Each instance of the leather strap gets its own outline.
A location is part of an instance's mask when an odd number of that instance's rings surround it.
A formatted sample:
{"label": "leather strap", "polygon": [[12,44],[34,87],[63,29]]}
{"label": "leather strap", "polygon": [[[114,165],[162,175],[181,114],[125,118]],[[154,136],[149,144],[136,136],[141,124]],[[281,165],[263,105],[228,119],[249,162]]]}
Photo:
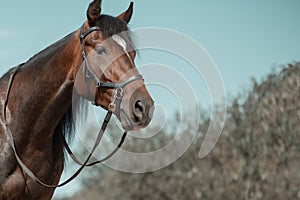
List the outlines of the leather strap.
{"label": "leather strap", "polygon": [[[18,164],[23,171],[32,179],[38,182],[42,185],[49,188],[55,188],[60,187],[65,185],[71,181],[78,176],[83,169],[87,166],[91,166],[105,161],[112,157],[119,149],[123,143],[127,134],[126,130],[123,135],[119,144],[115,150],[103,159],[90,163],[88,163],[100,142],[103,136],[113,112],[109,110],[106,115],[96,140],[94,145],[91,151],[88,156],[83,163],[78,160],[74,155],[65,139],[62,135],[63,142],[66,149],[69,154],[74,161],[81,166],[73,175],[62,183],[57,185],[53,185],[45,183],[42,181],[26,166],[18,155],[13,136],[9,127],[7,120],[7,109],[9,97],[14,78],[20,69],[22,64],[11,71],[7,89],[6,94],[5,102],[3,108],[3,115],[4,123],[10,145],[13,151]],[[126,80],[122,82],[116,83],[105,83],[100,81],[89,65],[85,52],[84,48],[85,44],[84,40],[88,34],[92,32],[102,30],[98,27],[93,27],[88,30],[84,33],[84,25],[83,25],[80,32],[80,40],[82,44],[82,54],[84,62],[86,73],[86,78],[91,78],[95,81],[96,87],[116,89],[116,96],[112,104],[116,106],[116,114],[120,121],[121,119],[121,113],[123,113],[126,122],[129,127],[131,126],[130,122],[126,114],[120,107],[122,101],[123,93],[123,88],[128,84],[139,79],[143,80],[143,76],[139,75],[133,76]]]}
{"label": "leather strap", "polygon": [[83,166],[89,167],[103,162],[109,159],[110,158],[117,152],[124,142],[127,135],[127,132],[124,132],[122,137],[117,147],[107,156],[100,160],[95,161],[91,163],[89,163],[85,165],[82,162],[76,157],[67,143],[64,136],[62,134],[62,139],[65,147],[69,155],[75,163],[76,163],[81,166]]}
{"label": "leather strap", "polygon": [[[3,108],[3,113],[4,123],[9,142],[11,147],[13,151],[18,164],[23,171],[32,179],[36,181],[42,185],[49,188],[54,188],[61,187],[67,184],[77,177],[84,168],[86,166],[90,166],[103,162],[108,159],[112,157],[119,149],[120,147],[123,143],[127,134],[125,131],[124,133],[120,143],[116,149],[113,152],[103,159],[99,161],[97,161],[93,163],[88,164],[88,162],[92,156],[100,142],[103,136],[112,115],[112,111],[108,111],[106,115],[98,135],[94,145],[88,156],[84,162],[83,163],[79,162],[81,166],[72,176],[62,183],[57,185],[53,185],[45,183],[38,178],[24,163],[18,155],[13,136],[9,127],[7,119],[7,109],[9,97],[11,90],[13,81],[15,76],[19,70],[21,66],[17,67],[11,71],[7,89],[5,102]],[[64,138],[63,141],[68,152],[71,152],[70,156],[71,155],[73,154],[70,149],[65,140]]]}

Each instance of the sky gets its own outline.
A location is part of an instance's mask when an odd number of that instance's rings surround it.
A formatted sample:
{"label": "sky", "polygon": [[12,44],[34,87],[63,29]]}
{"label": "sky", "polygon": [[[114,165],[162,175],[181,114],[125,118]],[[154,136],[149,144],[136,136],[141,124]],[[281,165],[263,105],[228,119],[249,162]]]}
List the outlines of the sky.
{"label": "sky", "polygon": [[[187,0],[189,1],[169,0],[136,1],[133,17],[130,23],[130,28],[157,27],[167,28],[178,31],[192,38],[203,47],[216,64],[224,82],[226,94],[235,94],[249,86],[250,77],[261,78],[271,71],[272,67],[289,63],[300,60],[300,15],[299,11],[300,5],[300,0],[289,0],[285,1],[277,0],[253,1],[249,2],[235,0],[223,1]],[[0,70],[1,74],[11,67],[25,61],[33,55],[79,27],[85,19],[85,14],[89,1],[70,1],[62,0],[42,1],[38,0],[22,1],[2,1],[0,11],[1,20],[0,25]],[[125,10],[131,1],[125,0],[111,0],[102,2],[102,9],[104,13],[116,16]],[[158,56],[148,55],[153,59],[148,62],[162,62],[164,56]],[[170,65],[176,65],[176,63],[165,61]],[[203,104],[207,105],[209,98]],[[143,57],[147,61],[148,56]]]}
{"label": "sky", "polygon": [[[300,0],[266,0],[262,1],[256,0],[251,1],[229,0],[225,1],[215,0],[188,0],[184,1],[178,0],[135,0],[134,13],[130,26],[132,28],[157,27],[166,28],[180,32],[190,37],[204,48],[207,53],[217,66],[224,83],[227,96],[235,95],[249,88],[250,78],[253,77],[259,80],[268,74],[276,66],[284,65],[300,60]],[[2,74],[10,68],[29,59],[33,55],[81,26],[85,19],[85,14],[89,1],[81,0],[51,0],[6,1],[1,0],[0,11],[0,73]],[[175,59],[166,54],[154,52],[141,54],[140,63],[154,62],[166,64],[180,70],[179,62],[184,65],[182,61]],[[130,0],[104,0],[102,4],[103,13],[115,16],[124,11],[129,6]],[[162,97],[165,93],[157,91],[153,87],[153,92],[157,98],[157,103],[163,105],[170,104],[170,100]],[[205,106],[210,103],[208,91],[199,101]],[[191,80],[192,88],[198,88],[197,84]],[[198,89],[197,96],[201,96],[203,89]],[[171,103],[173,106],[165,108],[173,110],[177,105]],[[189,71],[184,77],[189,81]],[[199,88],[205,89],[205,84]]]}

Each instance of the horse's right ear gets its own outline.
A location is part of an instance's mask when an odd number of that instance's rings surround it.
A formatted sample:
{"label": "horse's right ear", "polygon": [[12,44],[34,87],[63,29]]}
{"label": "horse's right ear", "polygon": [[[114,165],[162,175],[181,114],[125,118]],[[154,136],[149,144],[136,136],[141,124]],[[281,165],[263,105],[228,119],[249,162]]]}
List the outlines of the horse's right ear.
{"label": "horse's right ear", "polygon": [[89,6],[87,12],[87,17],[90,28],[91,27],[95,26],[96,21],[99,19],[101,12],[101,0],[94,0]]}

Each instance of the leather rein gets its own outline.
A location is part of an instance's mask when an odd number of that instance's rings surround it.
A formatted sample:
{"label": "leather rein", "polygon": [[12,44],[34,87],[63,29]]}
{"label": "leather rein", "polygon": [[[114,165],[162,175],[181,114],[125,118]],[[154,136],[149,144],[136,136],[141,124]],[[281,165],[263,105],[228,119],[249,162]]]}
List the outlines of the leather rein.
{"label": "leather rein", "polygon": [[[107,160],[113,156],[117,152],[124,142],[128,131],[124,131],[123,135],[117,147],[108,155],[103,159],[88,163],[93,154],[98,146],[102,138],[113,113],[115,113],[119,120],[121,120],[121,112],[122,112],[128,126],[129,126],[130,128],[131,124],[127,116],[121,107],[121,104],[123,96],[123,88],[127,85],[137,80],[143,80],[143,76],[139,75],[133,76],[126,80],[122,82],[112,83],[114,82],[102,82],[93,71],[89,65],[85,51],[85,37],[94,31],[101,31],[100,27],[95,26],[91,28],[84,32],[84,24],[80,31],[80,39],[82,46],[82,55],[84,63],[85,74],[88,85],[91,78],[95,83],[97,89],[102,88],[115,89],[115,93],[113,101],[110,103],[109,108],[103,122],[95,142],[89,154],[83,163],[79,161],[73,153],[71,149],[67,143],[64,136],[61,134],[62,141],[64,145],[66,150],[75,163],[81,166],[73,175],[63,182],[57,185],[53,185],[45,183],[38,178],[24,163],[18,155],[16,147],[13,136],[8,124],[7,119],[7,108],[10,94],[12,86],[15,76],[19,71],[22,65],[15,68],[10,72],[10,77],[7,88],[5,102],[3,108],[3,113],[4,123],[6,130],[9,142],[15,156],[17,162],[21,169],[32,179],[36,181],[40,184],[46,187],[50,188],[54,188],[61,187],[67,184],[77,177],[85,167],[93,166],[93,165],[101,163]],[[96,104],[96,96],[93,104],[97,105]]]}

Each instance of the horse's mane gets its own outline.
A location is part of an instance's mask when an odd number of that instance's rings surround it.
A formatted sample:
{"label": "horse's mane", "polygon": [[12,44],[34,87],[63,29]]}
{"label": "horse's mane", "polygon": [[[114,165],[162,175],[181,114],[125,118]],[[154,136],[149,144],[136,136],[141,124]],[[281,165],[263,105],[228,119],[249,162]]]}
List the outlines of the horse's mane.
{"label": "horse's mane", "polygon": [[98,21],[96,22],[96,26],[100,27],[101,30],[105,37],[108,38],[116,34],[121,34],[120,36],[122,37],[131,48],[131,49],[135,49],[135,47],[134,43],[132,39],[132,34],[127,24],[123,21],[117,18],[107,15],[101,15]]}
{"label": "horse's mane", "polygon": [[60,48],[63,48],[68,41],[72,38],[75,32],[73,32],[67,35],[63,38],[46,48],[33,56],[24,64],[29,64],[35,62],[37,60],[42,61],[40,60],[47,59],[52,56],[56,54]]}
{"label": "horse's mane", "polygon": [[53,146],[57,148],[53,148],[53,155],[57,156],[61,155],[63,156],[64,155],[60,153],[62,153],[64,149],[64,145],[61,137],[64,137],[67,142],[71,143],[75,135],[76,131],[76,127],[81,123],[85,122],[86,117],[88,113],[87,106],[88,102],[81,97],[79,95],[75,94],[75,98],[73,98],[72,104],[68,109],[59,122],[55,130],[53,138]]}

